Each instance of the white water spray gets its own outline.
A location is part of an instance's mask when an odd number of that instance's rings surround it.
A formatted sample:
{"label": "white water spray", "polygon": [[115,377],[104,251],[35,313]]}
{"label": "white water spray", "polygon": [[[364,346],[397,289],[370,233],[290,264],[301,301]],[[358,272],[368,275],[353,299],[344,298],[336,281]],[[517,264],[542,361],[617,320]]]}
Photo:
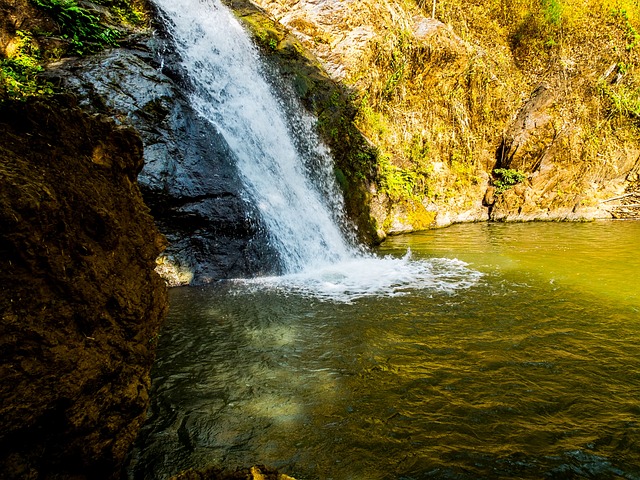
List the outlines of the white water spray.
{"label": "white water spray", "polygon": [[[228,9],[217,0],[154,0],[165,15],[178,52],[195,88],[191,96],[193,107],[222,134],[236,157],[237,166],[250,199],[258,208],[268,231],[270,242],[280,254],[286,276],[253,280],[255,284],[274,286],[326,298],[344,301],[371,295],[394,295],[413,288],[463,288],[469,286],[476,274],[454,262],[447,268],[440,268],[431,262],[389,258],[381,259],[364,254],[347,240],[332,212],[342,211],[343,204],[333,178],[331,160],[319,143],[314,153],[325,168],[314,167],[315,184],[311,179],[293,139],[283,107],[263,76],[258,52],[241,26]],[[297,134],[315,135],[302,117],[297,120]],[[317,182],[322,182],[322,189],[317,188]],[[459,280],[467,272],[467,279]]]}

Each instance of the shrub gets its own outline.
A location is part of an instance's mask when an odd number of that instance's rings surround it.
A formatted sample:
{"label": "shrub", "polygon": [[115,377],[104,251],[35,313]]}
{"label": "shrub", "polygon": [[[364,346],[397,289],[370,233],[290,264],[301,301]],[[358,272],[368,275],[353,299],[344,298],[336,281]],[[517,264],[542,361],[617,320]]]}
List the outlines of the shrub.
{"label": "shrub", "polygon": [[18,44],[14,55],[10,58],[0,60],[0,101],[8,99],[22,99],[27,97],[52,93],[52,87],[49,83],[39,81],[37,75],[43,70],[39,63],[39,51],[35,46],[31,35],[21,31],[16,32]]}
{"label": "shrub", "polygon": [[511,169],[506,169],[502,168],[500,169],[494,169],[493,174],[498,177],[494,181],[494,185],[496,188],[496,194],[502,193],[511,188],[515,185],[522,182],[526,177],[523,173],[517,170]]}

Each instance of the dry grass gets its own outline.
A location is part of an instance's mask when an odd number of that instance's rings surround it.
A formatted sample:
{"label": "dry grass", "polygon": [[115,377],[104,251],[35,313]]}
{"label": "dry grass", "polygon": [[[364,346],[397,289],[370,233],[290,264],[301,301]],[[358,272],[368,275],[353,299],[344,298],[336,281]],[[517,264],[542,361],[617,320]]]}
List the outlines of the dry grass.
{"label": "dry grass", "polygon": [[519,0],[452,0],[437,2],[436,18],[446,24],[439,34],[426,38],[417,38],[413,30],[415,14],[431,17],[432,1],[364,1],[358,2],[351,19],[353,23],[374,26],[377,35],[369,44],[357,67],[350,72],[347,81],[358,93],[358,127],[379,147],[388,166],[380,169],[382,191],[392,184],[397,192],[411,192],[414,197],[438,203],[454,198],[461,204],[478,193],[479,186],[496,165],[495,153],[505,130],[535,87],[544,81],[550,83],[558,93],[552,109],[553,120],[549,128],[555,132],[557,144],[547,149],[556,164],[565,166],[566,174],[558,170],[557,182],[562,186],[580,189],[585,185],[614,178],[627,168],[639,139],[640,105],[640,10],[635,0],[542,0],[538,2]]}

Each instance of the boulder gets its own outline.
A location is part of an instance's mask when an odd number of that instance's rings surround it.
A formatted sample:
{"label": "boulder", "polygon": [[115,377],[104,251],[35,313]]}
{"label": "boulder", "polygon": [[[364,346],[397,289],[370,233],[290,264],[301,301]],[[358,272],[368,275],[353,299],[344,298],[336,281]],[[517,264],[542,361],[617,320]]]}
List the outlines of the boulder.
{"label": "boulder", "polygon": [[180,68],[179,59],[171,53],[170,40],[157,36],[132,45],[128,48],[113,49],[90,57],[67,59],[51,66],[47,76],[77,95],[81,106],[92,111],[108,114],[121,123],[135,127],[140,133],[144,146],[144,166],[139,177],[140,188],[162,233],[168,238],[169,245],[159,261],[159,269],[171,285],[206,283],[213,280],[239,277],[261,273],[274,273],[278,268],[277,254],[269,247],[264,229],[255,207],[245,199],[242,184],[235,165],[233,154],[215,127],[191,108],[188,98],[190,85]]}

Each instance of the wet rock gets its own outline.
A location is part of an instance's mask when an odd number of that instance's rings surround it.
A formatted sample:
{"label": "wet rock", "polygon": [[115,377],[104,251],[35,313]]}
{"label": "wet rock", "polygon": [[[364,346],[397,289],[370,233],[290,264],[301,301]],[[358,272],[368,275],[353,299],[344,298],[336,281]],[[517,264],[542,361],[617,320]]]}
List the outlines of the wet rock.
{"label": "wet rock", "polygon": [[[83,108],[111,115],[121,123],[134,126],[140,133],[144,144],[144,167],[139,177],[140,188],[161,230],[170,242],[160,262],[170,284],[201,283],[217,279],[236,277],[277,270],[278,261],[275,253],[270,249],[257,210],[243,198],[243,188],[236,169],[233,156],[224,140],[211,124],[197,114],[188,104],[189,85],[180,68],[179,61],[171,52],[169,40],[156,36],[130,49],[115,49],[87,58],[66,60],[53,66],[48,75],[77,95]],[[170,272],[183,272],[175,276]]]}
{"label": "wet rock", "polygon": [[135,180],[142,165],[142,143],[133,129],[118,125],[106,116],[84,114],[68,96],[61,99],[10,103],[0,109],[0,325],[0,469],[3,479],[98,479],[117,478],[124,457],[144,419],[149,400],[149,372],[154,357],[156,338],[167,308],[166,285],[154,271],[155,260],[165,244],[143,202]]}

